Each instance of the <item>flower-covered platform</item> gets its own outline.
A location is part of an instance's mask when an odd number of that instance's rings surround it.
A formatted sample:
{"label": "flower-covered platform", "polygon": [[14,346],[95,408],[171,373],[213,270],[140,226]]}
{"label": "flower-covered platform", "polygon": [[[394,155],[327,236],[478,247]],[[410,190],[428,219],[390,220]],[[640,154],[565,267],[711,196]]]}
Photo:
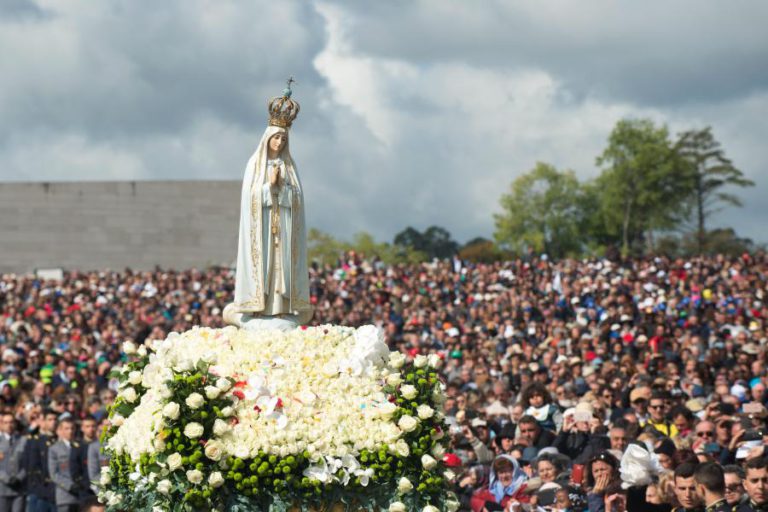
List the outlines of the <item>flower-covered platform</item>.
{"label": "flower-covered platform", "polygon": [[429,511],[458,509],[458,503],[446,491],[442,414],[443,390],[437,374],[440,358],[419,356],[411,362],[398,352],[390,353],[379,330],[371,325],[357,329],[335,326],[319,326],[288,331],[196,328],[138,348],[129,342],[123,348],[132,359],[118,373],[120,391],[111,412],[111,427],[104,442],[112,461],[103,473],[101,498],[111,511],[163,510],[272,511],[327,509],[331,505],[349,510]]}

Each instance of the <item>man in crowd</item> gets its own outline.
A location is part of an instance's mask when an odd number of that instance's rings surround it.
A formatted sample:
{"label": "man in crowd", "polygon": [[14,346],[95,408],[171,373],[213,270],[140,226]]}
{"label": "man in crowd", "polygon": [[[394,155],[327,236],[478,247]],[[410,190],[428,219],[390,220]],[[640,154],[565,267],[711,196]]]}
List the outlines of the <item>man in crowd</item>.
{"label": "man in crowd", "polygon": [[55,487],[55,499],[57,512],[77,512],[79,501],[78,494],[79,490],[75,481],[71,465],[71,457],[72,443],[75,431],[74,421],[68,417],[60,420],[56,428],[57,442],[50,447],[48,454],[48,470]]}
{"label": "man in crowd", "polygon": [[677,500],[680,504],[679,508],[675,509],[675,512],[699,512],[703,510],[699,496],[696,490],[696,484],[695,477],[696,465],[693,463],[683,463],[674,470],[674,490]]}
{"label": "man in crowd", "polygon": [[764,457],[759,457],[747,461],[745,465],[745,470],[744,487],[747,493],[749,500],[736,508],[736,512],[763,512],[768,511],[768,459]]}
{"label": "man in crowd", "polygon": [[698,466],[695,471],[694,476],[698,498],[704,504],[706,512],[731,512],[732,507],[729,506],[725,498],[725,481],[723,469],[719,464],[712,462],[708,462]]}
{"label": "man in crowd", "polygon": [[12,413],[2,413],[0,417],[0,512],[21,512],[24,507],[24,497],[20,488],[23,475],[20,470],[19,465],[24,440],[15,433],[15,419]]}

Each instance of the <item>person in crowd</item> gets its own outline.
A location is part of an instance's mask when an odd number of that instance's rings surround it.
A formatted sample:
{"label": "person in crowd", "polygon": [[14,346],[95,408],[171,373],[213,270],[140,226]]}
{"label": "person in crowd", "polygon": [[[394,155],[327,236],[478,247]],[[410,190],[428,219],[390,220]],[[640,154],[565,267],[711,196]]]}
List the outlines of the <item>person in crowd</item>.
{"label": "person in crowd", "polygon": [[529,455],[529,460],[535,458],[539,451],[544,448],[552,445],[555,439],[555,435],[552,431],[542,428],[538,422],[533,416],[525,415],[520,420],[518,424],[520,433],[520,442],[526,446],[525,452]]}
{"label": "person in crowd", "polygon": [[728,505],[725,496],[725,480],[723,468],[718,463],[712,462],[707,462],[696,467],[694,474],[694,478],[698,500],[704,504],[706,512],[731,512],[732,507]]}
{"label": "person in crowd", "polygon": [[703,511],[703,507],[701,507],[701,501],[696,490],[695,472],[697,466],[695,462],[685,462],[676,467],[674,471],[674,489],[676,497],[681,507],[675,508],[675,512],[682,512]]}
{"label": "person in crowd", "polygon": [[757,457],[749,460],[745,464],[745,477],[743,483],[748,497],[748,501],[738,506],[734,511],[739,512],[762,511],[768,510],[768,458],[762,457]]}
{"label": "person in crowd", "polygon": [[724,472],[725,490],[725,497],[728,504],[731,509],[740,504],[743,500],[746,501],[746,494],[743,486],[744,470],[740,466],[734,465],[727,465],[723,467]]}
{"label": "person in crowd", "polygon": [[619,461],[607,451],[603,451],[592,458],[587,464],[585,468],[586,476],[586,483],[588,506],[590,511],[605,512],[605,502],[607,489],[614,487],[616,483],[620,481],[619,466]]}
{"label": "person in crowd", "polygon": [[56,512],[55,495],[55,487],[49,472],[48,459],[49,448],[56,442],[55,433],[58,414],[51,410],[45,410],[40,415],[37,425],[32,426],[31,431],[26,443],[22,457],[22,466],[25,471],[26,479],[27,504],[29,512]]}
{"label": "person in crowd", "polygon": [[20,512],[24,509],[25,501],[20,487],[24,477],[20,467],[20,460],[25,440],[16,434],[15,421],[13,413],[7,412],[0,414],[0,512]]}
{"label": "person in crowd", "polygon": [[79,504],[79,490],[75,481],[73,469],[71,465],[71,452],[75,429],[75,423],[69,416],[59,420],[56,430],[57,442],[52,445],[48,452],[48,469],[51,479],[55,486],[55,500],[57,512],[77,512]]}
{"label": "person in crowd", "polygon": [[559,430],[562,425],[563,420],[561,411],[553,402],[550,393],[542,382],[533,382],[522,391],[520,401],[522,406],[525,410],[525,415],[534,417],[542,428],[554,432]]}
{"label": "person in crowd", "polygon": [[471,504],[473,512],[479,512],[495,510],[507,510],[510,503],[529,500],[523,495],[528,477],[520,468],[517,462],[513,457],[505,455],[499,455],[494,460],[491,467],[488,487],[480,490],[472,497]]}

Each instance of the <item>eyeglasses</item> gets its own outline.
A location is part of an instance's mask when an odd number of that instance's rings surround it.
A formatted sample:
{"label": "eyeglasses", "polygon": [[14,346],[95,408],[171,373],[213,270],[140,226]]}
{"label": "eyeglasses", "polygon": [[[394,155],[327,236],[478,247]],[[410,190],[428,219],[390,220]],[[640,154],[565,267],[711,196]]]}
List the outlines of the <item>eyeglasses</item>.
{"label": "eyeglasses", "polygon": [[699,437],[713,437],[714,435],[714,431],[699,431],[695,434]]}
{"label": "eyeglasses", "polygon": [[664,407],[664,405],[663,404],[659,404],[655,405],[651,404],[653,405],[649,405],[649,408],[652,409],[663,409]]}

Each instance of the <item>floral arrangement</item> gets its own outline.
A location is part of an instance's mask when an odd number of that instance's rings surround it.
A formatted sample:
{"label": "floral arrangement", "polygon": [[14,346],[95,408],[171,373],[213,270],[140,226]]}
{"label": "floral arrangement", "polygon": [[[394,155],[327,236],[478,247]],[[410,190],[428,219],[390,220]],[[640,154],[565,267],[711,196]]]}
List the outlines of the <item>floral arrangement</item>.
{"label": "floral arrangement", "polygon": [[459,502],[446,490],[450,474],[442,462],[444,451],[442,405],[445,396],[437,372],[441,360],[437,356],[408,358],[398,352],[390,353],[380,331],[373,326],[360,327],[320,326],[287,331],[196,328],[181,334],[173,333],[166,340],[137,346],[127,341],[123,348],[131,360],[115,373],[120,382],[119,394],[110,411],[110,428],[103,437],[111,462],[102,472],[100,497],[110,511],[159,510],[276,511],[324,509],[333,504],[347,510],[425,511],[456,510]]}

